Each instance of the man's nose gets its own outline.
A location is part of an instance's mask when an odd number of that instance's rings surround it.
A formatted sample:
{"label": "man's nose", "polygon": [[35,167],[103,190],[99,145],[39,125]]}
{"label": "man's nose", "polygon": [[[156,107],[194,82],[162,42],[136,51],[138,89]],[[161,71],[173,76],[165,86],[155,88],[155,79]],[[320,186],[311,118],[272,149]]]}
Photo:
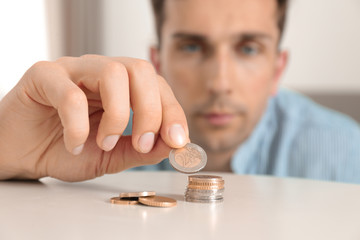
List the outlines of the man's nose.
{"label": "man's nose", "polygon": [[209,61],[207,72],[207,89],[213,94],[231,94],[232,90],[231,79],[232,77],[233,65],[231,58],[225,51],[220,51],[213,55],[213,56]]}

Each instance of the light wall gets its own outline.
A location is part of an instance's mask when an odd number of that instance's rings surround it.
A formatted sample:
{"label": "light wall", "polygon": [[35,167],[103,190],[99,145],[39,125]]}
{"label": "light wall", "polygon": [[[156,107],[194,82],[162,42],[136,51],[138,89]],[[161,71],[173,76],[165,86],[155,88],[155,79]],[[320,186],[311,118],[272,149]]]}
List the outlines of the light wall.
{"label": "light wall", "polygon": [[[282,46],[290,52],[289,66],[283,78],[283,85],[301,92],[323,92],[360,93],[360,0],[291,0],[288,22]],[[126,55],[148,59],[148,47],[155,39],[154,35],[152,14],[148,0],[123,1],[113,0],[105,0],[104,5],[105,15],[104,50],[105,55]]]}
{"label": "light wall", "polygon": [[0,40],[0,98],[6,94],[18,81],[30,66],[37,61],[44,60],[48,60],[48,53],[45,14],[45,9],[44,0],[4,0],[0,2],[0,29],[1,33]]}
{"label": "light wall", "polygon": [[360,0],[292,0],[289,16],[289,22],[285,38],[284,45],[290,52],[290,61],[288,70],[284,77],[284,84],[288,86],[304,92],[339,92],[344,93],[348,92],[360,94]]}
{"label": "light wall", "polygon": [[104,27],[103,32],[104,36],[103,49],[103,54],[110,56],[128,56],[145,59],[149,60],[149,46],[155,42],[153,23],[153,18],[151,9],[150,0],[127,0],[123,1],[115,0],[106,0],[103,5],[104,17]]}
{"label": "light wall", "polygon": [[[97,53],[112,56],[128,56],[148,59],[148,47],[155,41],[152,16],[149,0],[13,0],[0,2],[0,27],[2,34],[0,41],[0,50],[1,54],[0,63],[0,95],[4,94],[12,88],[30,66],[38,60],[53,60],[62,55],[72,55],[76,56],[86,53]],[[283,46],[290,51],[290,63],[283,79],[284,85],[302,92],[329,93],[345,93],[360,94],[360,0],[292,0],[288,24]],[[47,39],[46,32],[50,33]],[[45,16],[45,7],[47,12]]]}

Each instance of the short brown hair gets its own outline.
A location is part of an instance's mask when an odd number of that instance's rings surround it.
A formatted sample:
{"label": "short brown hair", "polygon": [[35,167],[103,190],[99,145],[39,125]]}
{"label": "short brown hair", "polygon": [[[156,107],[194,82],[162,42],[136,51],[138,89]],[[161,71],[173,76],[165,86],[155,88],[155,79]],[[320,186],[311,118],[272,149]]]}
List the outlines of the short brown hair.
{"label": "short brown hair", "polygon": [[[165,16],[164,11],[165,0],[151,0],[153,10],[155,18],[156,30],[156,32],[158,40],[159,45],[160,45],[161,37],[161,31],[163,24]],[[277,1],[278,9],[278,27],[280,31],[280,40],[283,33],[286,20],[288,1],[289,0],[275,0]]]}

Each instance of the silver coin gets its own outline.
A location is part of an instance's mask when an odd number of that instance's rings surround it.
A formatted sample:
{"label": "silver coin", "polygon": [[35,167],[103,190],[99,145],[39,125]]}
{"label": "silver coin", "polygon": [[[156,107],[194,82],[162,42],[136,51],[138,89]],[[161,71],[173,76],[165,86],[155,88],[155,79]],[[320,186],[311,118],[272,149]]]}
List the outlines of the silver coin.
{"label": "silver coin", "polygon": [[189,202],[200,203],[219,203],[223,202],[223,198],[214,200],[202,200],[189,198],[185,198],[185,201]]}
{"label": "silver coin", "polygon": [[204,200],[210,200],[223,199],[223,198],[222,194],[221,196],[199,196],[189,195],[185,195],[185,198],[193,199]]}
{"label": "silver coin", "polygon": [[170,151],[169,158],[170,163],[174,169],[175,169],[180,172],[185,173],[194,173],[199,171],[204,168],[207,162],[207,156],[205,152],[201,147],[197,145],[192,143],[188,143],[182,148],[177,149],[173,149]]}
{"label": "silver coin", "polygon": [[224,197],[221,195],[205,196],[204,194],[203,196],[193,195],[185,194],[185,196],[184,194],[185,198],[197,199],[201,200],[202,199],[220,199]]}
{"label": "silver coin", "polygon": [[206,192],[208,193],[203,192],[199,192],[185,191],[185,194],[197,196],[221,196],[225,193],[223,192],[211,192],[213,193]]}
{"label": "silver coin", "polygon": [[204,201],[202,202],[213,201],[222,201],[225,199],[223,198],[214,198],[210,197],[206,198],[194,198],[186,196],[185,199],[186,202],[192,202],[199,201],[197,202]]}
{"label": "silver coin", "polygon": [[218,196],[201,196],[191,195],[185,194],[185,198],[195,199],[202,200],[213,200],[222,199],[223,197],[222,195]]}
{"label": "silver coin", "polygon": [[220,194],[224,193],[224,188],[221,189],[207,190],[191,189],[187,188],[186,191],[186,193],[201,194],[205,195]]}

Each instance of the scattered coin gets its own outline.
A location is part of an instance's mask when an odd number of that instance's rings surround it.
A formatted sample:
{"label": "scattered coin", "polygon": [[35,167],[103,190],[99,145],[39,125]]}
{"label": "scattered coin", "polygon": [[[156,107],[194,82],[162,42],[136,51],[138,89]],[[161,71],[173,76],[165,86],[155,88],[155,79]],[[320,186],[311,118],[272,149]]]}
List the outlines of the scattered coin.
{"label": "scattered coin", "polygon": [[157,207],[172,207],[176,205],[176,200],[174,199],[155,195],[156,193],[152,191],[144,191],[142,192],[134,192],[120,193],[120,196],[111,198],[110,201],[113,204],[129,205],[133,205],[141,203],[145,205]]}
{"label": "scattered coin", "polygon": [[138,204],[138,201],[133,199],[122,199],[119,197],[114,197],[110,199],[110,202],[113,204],[128,205],[134,205]]}
{"label": "scattered coin", "polygon": [[221,176],[205,175],[192,175],[188,177],[189,182],[185,192],[185,201],[191,202],[204,203],[218,203],[223,201],[224,185],[225,183]]}
{"label": "scattered coin", "polygon": [[[208,175],[192,175],[188,177],[188,184],[185,193],[185,201],[189,202],[204,203],[219,203],[223,201],[223,197],[225,181],[220,176]],[[130,192],[120,193],[120,196],[111,198],[110,201],[112,204],[131,205],[139,204],[140,203],[148,206],[159,207],[172,207],[177,205],[177,201],[171,198],[159,196],[158,197],[154,191],[143,191],[139,192]]]}
{"label": "scattered coin", "polygon": [[120,198],[131,198],[135,197],[136,198],[141,197],[154,196],[157,194],[153,191],[143,191],[141,192],[128,192],[120,193]]}
{"label": "scattered coin", "polygon": [[176,206],[177,202],[176,200],[171,198],[158,196],[151,196],[149,197],[139,197],[139,202],[145,205],[157,207],[171,207]]}
{"label": "scattered coin", "polygon": [[204,168],[207,162],[207,156],[204,150],[199,146],[193,143],[188,143],[182,148],[176,149],[172,149],[169,155],[169,160],[173,168],[180,172],[185,173],[194,173],[199,171]]}

